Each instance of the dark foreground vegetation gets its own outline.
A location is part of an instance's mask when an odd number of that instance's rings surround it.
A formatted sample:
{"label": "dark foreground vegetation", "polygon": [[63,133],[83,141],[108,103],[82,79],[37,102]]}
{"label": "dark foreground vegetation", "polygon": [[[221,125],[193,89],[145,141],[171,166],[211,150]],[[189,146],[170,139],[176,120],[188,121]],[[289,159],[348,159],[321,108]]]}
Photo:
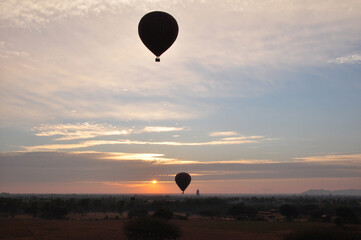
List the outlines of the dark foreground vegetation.
{"label": "dark foreground vegetation", "polygon": [[[274,234],[268,239],[303,240],[301,239],[335,240],[339,239],[346,240],[360,239],[361,197],[324,196],[320,197],[308,196],[228,196],[206,197],[188,197],[156,195],[29,195],[8,195],[0,197],[0,215],[2,223],[6,224],[6,219],[16,219],[16,216],[22,215],[40,221],[57,220],[64,224],[68,221],[74,221],[74,214],[84,221],[94,220],[111,221],[115,226],[118,221],[124,238],[133,239],[178,239],[191,230],[199,229],[200,232],[208,228],[208,232],[217,231],[222,235],[230,232],[241,231],[245,234]],[[87,218],[95,214],[96,218]],[[204,232],[198,238],[204,236]],[[233,239],[229,235],[227,239]]]}
{"label": "dark foreground vegetation", "polygon": [[310,229],[302,231],[298,231],[290,233],[284,237],[284,240],[342,240],[360,240],[361,236],[360,232],[354,231],[348,231],[347,229],[343,228],[316,228],[312,229]]}
{"label": "dark foreground vegetation", "polygon": [[59,219],[66,218],[69,213],[78,213],[85,215],[90,212],[114,212],[122,214],[126,212],[129,218],[146,216],[153,212],[159,217],[170,219],[174,217],[186,219],[187,217],[196,215],[199,216],[213,218],[231,218],[239,220],[272,221],[311,221],[334,222],[338,224],[359,224],[361,217],[361,197],[355,197],[329,196],[325,197],[293,196],[251,196],[229,197],[188,197],[153,195],[130,196],[122,195],[10,195],[6,197],[0,197],[0,211],[1,217],[5,217],[23,214],[46,219]]}

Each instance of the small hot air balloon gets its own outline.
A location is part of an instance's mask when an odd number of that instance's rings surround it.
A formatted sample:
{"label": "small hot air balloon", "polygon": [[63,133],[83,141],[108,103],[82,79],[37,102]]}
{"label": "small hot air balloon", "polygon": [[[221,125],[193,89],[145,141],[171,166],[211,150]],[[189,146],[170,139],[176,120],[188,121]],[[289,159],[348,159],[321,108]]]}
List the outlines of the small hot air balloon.
{"label": "small hot air balloon", "polygon": [[155,61],[158,62],[160,61],[160,56],[173,44],[177,37],[178,33],[178,26],[177,22],[174,17],[167,13],[160,11],[153,11],[143,16],[139,23],[138,28],[138,32],[139,36],[144,44],[156,57]]}
{"label": "small hot air balloon", "polygon": [[178,173],[175,177],[175,181],[178,186],[182,191],[182,193],[183,195],[186,188],[187,188],[191,181],[191,177],[188,173],[182,172],[180,173]]}

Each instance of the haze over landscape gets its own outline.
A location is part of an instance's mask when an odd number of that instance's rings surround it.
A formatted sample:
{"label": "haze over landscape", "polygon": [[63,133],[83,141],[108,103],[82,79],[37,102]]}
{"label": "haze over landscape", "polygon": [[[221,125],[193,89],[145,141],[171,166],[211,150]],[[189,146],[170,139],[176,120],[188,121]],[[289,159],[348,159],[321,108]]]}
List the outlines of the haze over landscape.
{"label": "haze over landscape", "polygon": [[[292,1],[270,0],[251,1],[235,0],[217,1],[169,0],[104,0],[22,1],[2,0],[0,7],[0,192],[19,193],[181,193],[173,180],[177,172],[188,172],[193,179],[185,194],[194,194],[198,188],[203,193],[230,194],[247,193],[265,194],[300,193],[312,189],[338,190],[343,189],[361,189],[361,1],[355,0]],[[170,49],[162,55],[160,63],[155,63],[153,55],[139,39],[137,29],[139,21],[146,13],[155,10],[167,11],[177,20],[179,27],[178,38]]]}

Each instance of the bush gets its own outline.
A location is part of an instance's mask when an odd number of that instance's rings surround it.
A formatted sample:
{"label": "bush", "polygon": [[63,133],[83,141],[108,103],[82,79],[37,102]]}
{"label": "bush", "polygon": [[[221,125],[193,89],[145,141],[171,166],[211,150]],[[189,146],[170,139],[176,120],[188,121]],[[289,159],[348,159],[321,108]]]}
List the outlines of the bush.
{"label": "bush", "polygon": [[156,211],[153,215],[155,217],[157,217],[167,219],[171,219],[173,216],[173,212],[167,209],[161,208],[160,209]]}
{"label": "bush", "polygon": [[54,205],[47,203],[49,204],[45,204],[41,209],[40,217],[42,218],[49,219],[64,219],[66,216],[68,212],[66,208],[61,206]]}
{"label": "bush", "polygon": [[282,204],[284,205],[280,206],[279,212],[283,215],[289,220],[298,216],[298,212],[297,208],[291,205],[287,204]]}
{"label": "bush", "polygon": [[178,227],[173,224],[157,218],[144,217],[140,217],[129,221],[124,225],[124,229],[127,236],[129,240],[154,240],[173,239],[177,239],[180,235],[180,231]]}
{"label": "bush", "polygon": [[134,209],[128,212],[128,218],[131,219],[135,217],[143,217],[148,216],[148,212],[144,209]]}
{"label": "bush", "polygon": [[238,217],[243,214],[245,214],[246,210],[245,212],[245,205],[242,203],[237,203],[239,204],[232,205],[229,209],[228,213],[234,217]]}
{"label": "bush", "polygon": [[[360,221],[358,217],[355,212],[354,212],[352,208],[344,207],[340,207],[336,209],[336,213],[338,221],[340,221],[340,223],[347,223],[356,224],[360,223]],[[336,223],[337,225],[337,222]]]}
{"label": "bush", "polygon": [[207,209],[205,210],[201,210],[199,213],[200,215],[208,217],[212,217],[212,219],[216,216],[221,214],[217,211],[212,209]]}
{"label": "bush", "polygon": [[316,209],[310,212],[310,219],[314,220],[318,220],[322,219],[322,215],[324,215],[324,212],[320,209]]}
{"label": "bush", "polygon": [[284,240],[357,240],[361,239],[361,235],[357,232],[348,231],[340,229],[320,228],[322,229],[314,229],[298,232],[294,232],[289,234],[284,237]]}

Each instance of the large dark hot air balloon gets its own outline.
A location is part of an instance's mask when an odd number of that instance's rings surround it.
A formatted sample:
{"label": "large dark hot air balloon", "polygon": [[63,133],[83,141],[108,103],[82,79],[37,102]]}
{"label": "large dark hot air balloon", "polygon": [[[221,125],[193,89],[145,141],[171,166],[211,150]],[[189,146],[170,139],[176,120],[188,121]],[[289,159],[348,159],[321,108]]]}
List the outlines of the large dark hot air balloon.
{"label": "large dark hot air balloon", "polygon": [[178,173],[175,177],[175,181],[178,186],[182,191],[182,193],[183,195],[186,188],[187,188],[191,181],[191,177],[188,173],[182,172],[180,173]]}
{"label": "large dark hot air balloon", "polygon": [[156,62],[160,62],[160,56],[173,44],[177,37],[178,33],[178,25],[176,20],[169,14],[164,12],[158,11],[154,11],[145,15],[140,21],[138,27],[138,32],[141,39],[144,44],[156,57]]}

